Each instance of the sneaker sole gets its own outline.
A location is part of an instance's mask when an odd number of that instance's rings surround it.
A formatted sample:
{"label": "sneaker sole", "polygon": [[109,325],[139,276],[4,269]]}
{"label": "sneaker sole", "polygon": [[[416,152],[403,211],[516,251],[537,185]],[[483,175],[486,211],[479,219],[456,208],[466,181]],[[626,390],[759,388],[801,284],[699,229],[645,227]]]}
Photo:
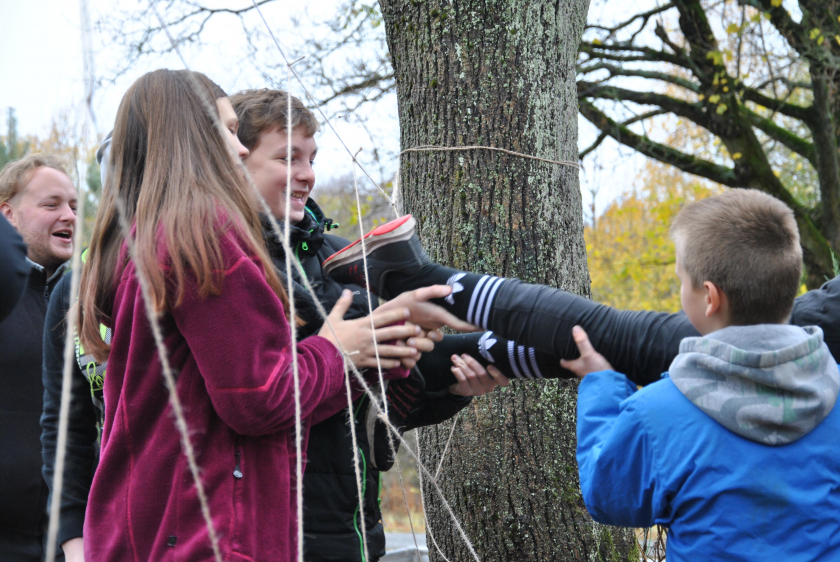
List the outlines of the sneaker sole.
{"label": "sneaker sole", "polygon": [[323,262],[324,273],[328,274],[334,269],[351,262],[361,259],[363,255],[363,248],[362,241],[365,240],[364,247],[368,255],[379,247],[390,243],[410,240],[413,235],[416,222],[410,214],[376,228],[350,245],[332,255]]}

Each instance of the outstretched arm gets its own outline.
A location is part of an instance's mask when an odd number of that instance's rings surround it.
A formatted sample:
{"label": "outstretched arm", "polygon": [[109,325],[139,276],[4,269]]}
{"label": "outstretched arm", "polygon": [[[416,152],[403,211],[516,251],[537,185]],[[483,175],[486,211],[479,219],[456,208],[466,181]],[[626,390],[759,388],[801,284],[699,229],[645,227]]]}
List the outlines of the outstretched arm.
{"label": "outstretched arm", "polygon": [[656,494],[652,444],[635,401],[626,399],[634,393],[635,387],[624,375],[611,371],[601,371],[587,375],[579,386],[577,412],[577,457],[582,495],[588,511],[595,521],[606,524],[631,527],[649,527],[654,523]]}

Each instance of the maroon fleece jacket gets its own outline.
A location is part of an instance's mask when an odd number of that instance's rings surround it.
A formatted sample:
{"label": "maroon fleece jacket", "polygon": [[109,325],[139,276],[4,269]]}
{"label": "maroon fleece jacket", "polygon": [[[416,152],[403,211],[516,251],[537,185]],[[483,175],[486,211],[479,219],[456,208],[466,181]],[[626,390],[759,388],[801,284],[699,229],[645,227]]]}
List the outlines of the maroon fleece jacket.
{"label": "maroon fleece jacket", "polygon": [[[291,364],[290,329],[281,303],[266,282],[259,261],[246,254],[240,241],[231,233],[220,235],[225,267],[221,295],[199,299],[195,285],[189,285],[183,303],[160,318],[165,344],[177,378],[177,391],[182,402],[223,557],[228,561],[292,561],[296,554],[294,386]],[[106,409],[101,458],[92,486],[83,530],[87,561],[209,560],[213,557],[194,482],[181,446],[133,262],[119,276],[113,308],[113,338],[104,390]],[[339,409],[347,403],[336,398],[344,390],[342,357],[330,342],[315,335],[299,343],[298,352],[304,437],[308,437],[308,419],[315,411],[323,417],[325,402]]]}

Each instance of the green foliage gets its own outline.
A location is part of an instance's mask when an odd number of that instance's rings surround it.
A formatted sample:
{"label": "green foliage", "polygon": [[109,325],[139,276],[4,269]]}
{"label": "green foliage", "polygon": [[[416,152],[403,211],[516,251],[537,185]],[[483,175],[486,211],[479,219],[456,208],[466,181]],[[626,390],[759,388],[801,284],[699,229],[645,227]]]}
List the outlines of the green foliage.
{"label": "green foliage", "polygon": [[682,174],[675,169],[649,161],[636,182],[643,187],[626,194],[612,204],[585,229],[593,299],[618,308],[641,310],[645,309],[672,312],[680,311],[680,284],[674,272],[675,250],[669,232],[673,219],[686,203],[704,198],[720,191],[706,183]]}
{"label": "green foliage", "polygon": [[[352,174],[339,177],[331,178],[323,183],[319,183],[312,196],[327,217],[332,219],[340,225],[339,230],[332,233],[354,241],[360,235],[357,203],[354,182]],[[391,208],[381,193],[365,179],[358,179],[359,195],[365,231],[384,223],[394,218]],[[393,184],[389,182],[381,186],[386,190],[392,189]]]}
{"label": "green foliage", "polygon": [[20,139],[17,130],[17,120],[15,116],[15,110],[9,107],[7,115],[7,131],[5,135],[0,136],[0,170],[9,162],[19,159],[28,153],[30,148],[30,141],[27,139]]}

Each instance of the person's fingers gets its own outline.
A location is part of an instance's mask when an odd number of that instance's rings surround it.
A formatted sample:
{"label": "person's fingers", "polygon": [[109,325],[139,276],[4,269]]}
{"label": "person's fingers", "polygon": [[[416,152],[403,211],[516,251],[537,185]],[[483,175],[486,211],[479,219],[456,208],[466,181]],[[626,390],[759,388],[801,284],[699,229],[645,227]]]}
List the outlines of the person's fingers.
{"label": "person's fingers", "polygon": [[510,380],[504,375],[501,372],[497,367],[491,365],[487,367],[487,372],[492,376],[499,386],[507,386],[510,384]]}
{"label": "person's fingers", "polygon": [[439,330],[435,329],[430,331],[429,331],[427,335],[429,339],[430,339],[435,342],[440,342],[442,341],[444,336],[443,335]]}
{"label": "person's fingers", "polygon": [[443,325],[445,325],[455,330],[463,332],[476,332],[482,329],[458,318],[441,307],[437,307],[439,311],[436,319]]}
{"label": "person's fingers", "polygon": [[461,358],[466,365],[478,376],[482,376],[486,374],[485,368],[475,358],[468,354],[462,354]]}
{"label": "person's fingers", "polygon": [[410,315],[410,311],[406,308],[395,308],[397,309],[383,310],[376,310],[373,314],[373,323],[375,328],[391,325],[406,320]]}
{"label": "person's fingers", "polygon": [[586,373],[586,366],[583,358],[572,360],[560,359],[560,366],[572,372],[579,377],[583,377]]}
{"label": "person's fingers", "polygon": [[572,330],[572,334],[582,357],[595,353],[595,351],[589,340],[588,336],[581,326],[574,326]]}
{"label": "person's fingers", "polygon": [[[380,358],[379,364],[383,370],[388,370],[399,367],[401,364],[399,360],[395,359]],[[375,357],[366,357],[358,363],[354,362],[358,368],[369,368],[376,369],[378,365]]]}
{"label": "person's fingers", "polygon": [[[415,359],[418,352],[416,348],[407,346],[389,345],[379,345],[377,348],[380,357],[393,358],[414,357]],[[375,358],[375,353],[372,346],[366,351],[368,351],[367,355]]]}
{"label": "person's fingers", "polygon": [[482,364],[470,355],[464,354],[462,358],[469,368],[472,370],[476,377],[475,382],[479,387],[480,385],[481,395],[485,394],[493,390],[497,384],[494,378],[487,371]]}
{"label": "person's fingers", "polygon": [[435,342],[428,338],[420,337],[409,338],[406,343],[410,346],[415,348],[421,352],[431,352],[434,348]]}
{"label": "person's fingers", "polygon": [[416,337],[423,331],[413,324],[407,324],[405,325],[394,325],[376,329],[375,333],[376,341],[379,342],[393,340],[401,340]]}
{"label": "person's fingers", "polygon": [[465,383],[465,385],[467,381],[466,377],[460,368],[453,366],[452,368],[451,366],[451,371],[459,383]]}
{"label": "person's fingers", "polygon": [[447,297],[452,292],[452,287],[448,285],[434,285],[432,286],[424,287],[413,291],[413,297],[415,301],[421,302],[430,300],[431,299]]}
{"label": "person's fingers", "polygon": [[344,316],[352,303],[352,292],[346,288],[342,293],[341,297],[335,303],[328,316],[328,321],[334,322],[339,320],[343,320]]}
{"label": "person's fingers", "polygon": [[416,365],[417,361],[415,358],[407,357],[409,358],[403,358],[400,362],[403,367],[407,369],[411,369]]}

